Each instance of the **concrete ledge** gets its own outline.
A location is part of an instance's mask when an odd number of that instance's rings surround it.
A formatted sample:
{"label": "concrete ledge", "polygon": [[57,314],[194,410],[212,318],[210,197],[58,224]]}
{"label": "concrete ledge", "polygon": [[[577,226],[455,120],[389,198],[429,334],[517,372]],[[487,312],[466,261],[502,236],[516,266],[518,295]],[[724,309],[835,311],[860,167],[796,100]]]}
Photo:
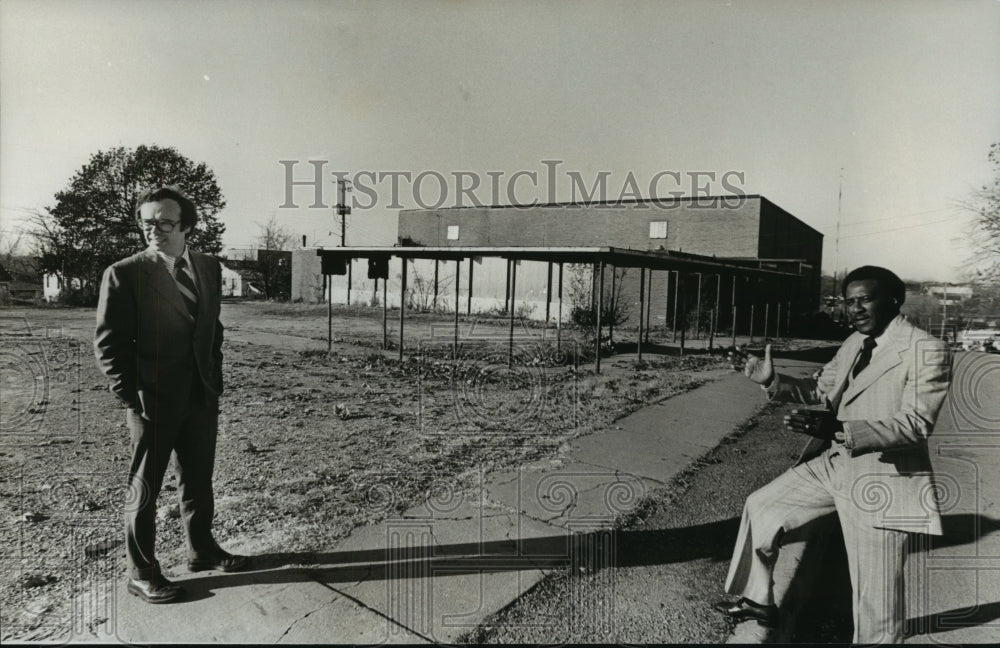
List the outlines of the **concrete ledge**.
{"label": "concrete ledge", "polygon": [[834,544],[840,536],[838,516],[834,513],[821,518],[798,533],[789,534],[781,546],[773,574],[773,590],[775,602],[779,609],[779,625],[771,629],[764,628],[754,621],[743,622],[738,625],[726,643],[758,644],[765,643],[787,643],[792,642],[800,621],[800,614],[808,601],[825,590],[817,585],[827,568],[827,556],[833,553]]}

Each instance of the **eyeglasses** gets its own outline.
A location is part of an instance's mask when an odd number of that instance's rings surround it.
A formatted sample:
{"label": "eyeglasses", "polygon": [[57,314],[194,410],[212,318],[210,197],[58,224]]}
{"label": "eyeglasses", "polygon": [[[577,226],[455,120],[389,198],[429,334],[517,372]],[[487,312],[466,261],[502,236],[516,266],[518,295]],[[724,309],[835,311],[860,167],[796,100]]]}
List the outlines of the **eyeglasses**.
{"label": "eyeglasses", "polygon": [[143,230],[147,231],[153,228],[162,233],[170,233],[175,229],[180,222],[179,220],[159,220],[154,219],[150,220],[141,220],[140,222]]}

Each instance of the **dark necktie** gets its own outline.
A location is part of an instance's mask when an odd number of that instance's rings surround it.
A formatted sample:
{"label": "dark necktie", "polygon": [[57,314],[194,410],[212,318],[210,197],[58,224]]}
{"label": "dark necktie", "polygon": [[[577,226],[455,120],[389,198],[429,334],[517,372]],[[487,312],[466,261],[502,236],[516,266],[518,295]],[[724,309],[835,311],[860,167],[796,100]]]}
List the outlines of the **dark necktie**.
{"label": "dark necktie", "polygon": [[856,377],[862,370],[868,366],[871,360],[873,351],[876,345],[875,338],[868,336],[864,339],[862,349],[854,366],[852,374],[852,377]]}
{"label": "dark necktie", "polygon": [[175,263],[175,275],[179,291],[192,317],[196,319],[198,310],[197,299],[197,291],[194,283],[191,277],[184,269],[187,265],[185,258],[178,258]]}

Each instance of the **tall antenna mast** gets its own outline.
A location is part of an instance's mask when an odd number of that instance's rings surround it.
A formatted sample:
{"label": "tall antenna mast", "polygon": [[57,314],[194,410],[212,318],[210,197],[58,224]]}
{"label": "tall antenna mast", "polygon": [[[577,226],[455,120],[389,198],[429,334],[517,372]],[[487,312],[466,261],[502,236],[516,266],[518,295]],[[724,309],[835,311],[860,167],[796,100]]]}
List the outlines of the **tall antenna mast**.
{"label": "tall antenna mast", "polygon": [[[835,274],[839,266],[839,247],[840,227],[843,181],[843,166],[841,169],[838,193],[838,204],[836,230],[835,249]],[[835,290],[837,287],[835,284]]]}
{"label": "tall antenna mast", "polygon": [[[840,227],[842,199],[843,179],[843,167],[841,167],[838,194],[838,203],[835,242],[835,259],[834,282],[834,297],[840,292],[838,284],[837,275],[839,268],[839,249]],[[839,319],[843,320],[843,304],[841,304]]]}

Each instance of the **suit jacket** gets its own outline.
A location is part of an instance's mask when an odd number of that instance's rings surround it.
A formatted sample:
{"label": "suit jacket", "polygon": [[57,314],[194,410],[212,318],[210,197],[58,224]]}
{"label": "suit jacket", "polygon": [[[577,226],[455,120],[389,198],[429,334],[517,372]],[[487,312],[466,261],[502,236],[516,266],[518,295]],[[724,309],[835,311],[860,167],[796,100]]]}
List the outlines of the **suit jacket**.
{"label": "suit jacket", "polygon": [[[833,376],[833,386],[827,394],[820,391],[814,378],[795,378],[779,374],[768,393],[772,398],[810,404],[821,404],[834,411],[845,428],[845,449],[849,454],[850,497],[858,510],[873,526],[939,535],[942,531],[927,442],[947,394],[950,378],[950,357],[946,344],[911,324],[901,314],[887,326],[869,366],[850,382],[849,375],[866,336],[856,332],[847,338],[831,362],[823,367],[822,376]],[[820,454],[831,443],[812,438],[798,461],[802,463]]]}
{"label": "suit jacket", "polygon": [[195,381],[200,381],[205,400],[216,400],[222,392],[222,354],[223,328],[219,320],[221,292],[221,266],[216,259],[189,249],[188,253],[194,270],[198,295],[198,318],[191,316],[172,276],[154,250],[150,248],[109,266],[103,275],[96,317],[94,348],[99,368],[112,382],[110,389],[126,405],[150,420],[175,415],[180,416],[186,411]]}

